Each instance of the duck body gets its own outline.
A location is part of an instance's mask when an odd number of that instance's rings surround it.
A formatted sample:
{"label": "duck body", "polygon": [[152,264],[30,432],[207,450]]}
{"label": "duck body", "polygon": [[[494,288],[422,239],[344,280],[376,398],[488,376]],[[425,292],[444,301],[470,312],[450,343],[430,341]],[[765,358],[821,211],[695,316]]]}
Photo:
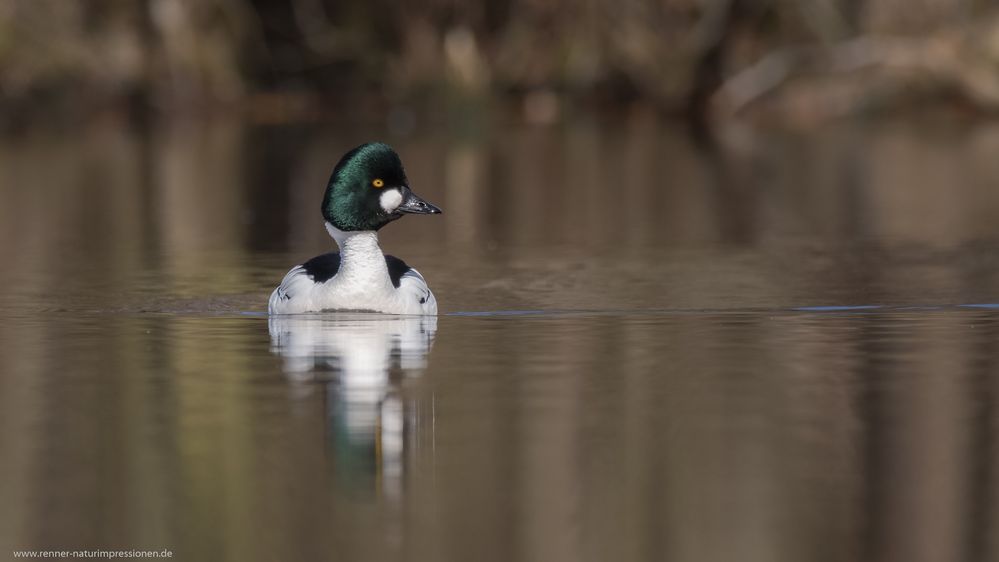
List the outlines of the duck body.
{"label": "duck body", "polygon": [[[269,298],[269,313],[274,314],[290,314],[341,310],[377,312],[392,314],[437,314],[436,300],[422,275],[399,258],[383,254],[378,244],[377,233],[371,231],[352,233],[337,232],[334,236],[342,251],[319,255],[291,269]],[[330,224],[327,230],[336,231]]]}
{"label": "duck body", "polygon": [[439,214],[440,209],[415,195],[409,187],[399,158],[391,148],[381,143],[368,143],[348,152],[334,169],[323,200],[322,210],[327,230],[341,250],[317,256],[291,269],[270,296],[268,307],[270,314],[290,314],[335,311],[361,311],[394,314],[437,315],[437,303],[423,276],[400,259],[383,253],[378,242],[378,229],[406,214]]}

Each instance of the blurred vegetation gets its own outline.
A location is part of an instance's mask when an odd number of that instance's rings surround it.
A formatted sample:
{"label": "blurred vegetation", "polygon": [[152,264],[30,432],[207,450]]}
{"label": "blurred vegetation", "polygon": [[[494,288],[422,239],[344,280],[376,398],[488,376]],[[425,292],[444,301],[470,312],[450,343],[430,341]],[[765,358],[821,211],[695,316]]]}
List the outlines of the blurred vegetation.
{"label": "blurred vegetation", "polygon": [[991,113],[999,107],[999,11],[990,0],[493,0],[483,2],[362,0],[88,0],[0,0],[0,122],[14,125],[42,118],[70,120],[104,108],[128,108],[134,113],[238,109],[264,120],[336,118],[399,107],[426,110],[457,102],[498,99],[530,121],[553,122],[568,108],[619,107],[643,103],[663,112],[702,120],[752,114],[809,120],[937,103]]}

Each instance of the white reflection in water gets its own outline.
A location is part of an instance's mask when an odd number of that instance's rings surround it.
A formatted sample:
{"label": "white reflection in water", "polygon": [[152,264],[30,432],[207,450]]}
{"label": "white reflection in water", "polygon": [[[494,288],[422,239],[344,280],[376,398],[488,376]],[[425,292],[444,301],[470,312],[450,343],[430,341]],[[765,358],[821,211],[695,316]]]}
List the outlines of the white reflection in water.
{"label": "white reflection in water", "polygon": [[401,387],[405,378],[419,375],[426,366],[428,354],[437,331],[437,318],[433,316],[397,316],[362,314],[272,315],[268,322],[273,351],[284,359],[283,370],[291,380],[300,382],[325,381],[327,390],[326,415],[330,427],[329,435],[339,463],[350,473],[362,472],[376,477],[380,490],[396,498],[401,492],[407,437],[420,422],[420,408],[415,399],[406,400]]}

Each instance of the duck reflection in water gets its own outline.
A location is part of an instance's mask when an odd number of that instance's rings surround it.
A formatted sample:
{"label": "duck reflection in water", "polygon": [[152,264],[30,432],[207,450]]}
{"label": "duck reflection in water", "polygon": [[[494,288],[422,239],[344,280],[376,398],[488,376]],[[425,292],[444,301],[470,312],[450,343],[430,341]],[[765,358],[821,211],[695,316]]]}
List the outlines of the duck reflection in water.
{"label": "duck reflection in water", "polygon": [[423,404],[416,398],[406,398],[404,383],[423,372],[437,328],[437,316],[392,316],[336,313],[323,315],[284,315],[269,317],[271,350],[283,358],[283,370],[288,378],[297,383],[321,383],[325,385],[326,399],[327,438],[334,457],[334,466],[346,476],[353,488],[359,484],[358,480],[373,480],[371,487],[395,497],[401,490],[406,451],[416,445],[419,426],[431,422],[431,406]]}

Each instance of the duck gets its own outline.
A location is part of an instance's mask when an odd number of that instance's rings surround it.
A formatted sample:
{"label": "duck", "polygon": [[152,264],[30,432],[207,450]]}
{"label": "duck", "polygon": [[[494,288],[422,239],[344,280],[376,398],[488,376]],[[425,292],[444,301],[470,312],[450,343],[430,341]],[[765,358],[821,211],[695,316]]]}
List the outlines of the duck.
{"label": "duck", "polygon": [[292,314],[340,311],[430,315],[437,315],[437,301],[423,276],[400,258],[383,253],[378,240],[379,229],[408,214],[441,214],[440,208],[418,196],[411,189],[400,157],[392,147],[380,142],[368,142],[348,151],[334,167],[322,199],[321,210],[326,229],[340,250],[320,255],[293,267],[269,297],[268,314]]}

